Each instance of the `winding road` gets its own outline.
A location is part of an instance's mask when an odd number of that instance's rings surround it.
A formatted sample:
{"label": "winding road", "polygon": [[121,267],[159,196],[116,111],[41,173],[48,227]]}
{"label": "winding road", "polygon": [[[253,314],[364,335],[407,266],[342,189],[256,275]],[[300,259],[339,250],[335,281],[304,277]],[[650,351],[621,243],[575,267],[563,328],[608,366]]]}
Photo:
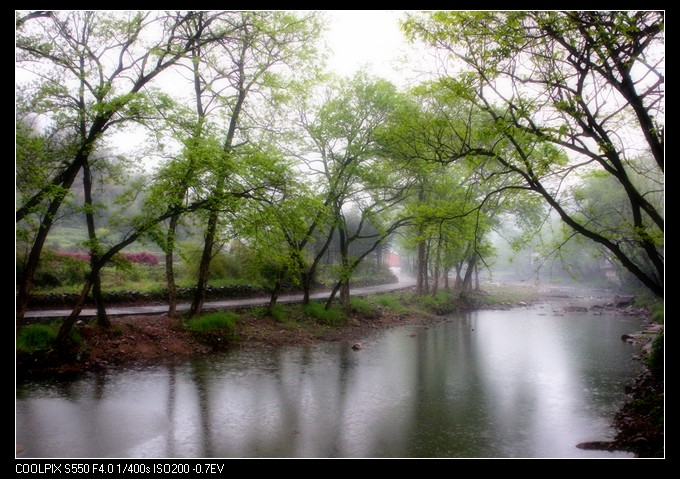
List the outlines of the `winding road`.
{"label": "winding road", "polygon": [[[249,298],[214,301],[206,301],[203,307],[205,311],[212,310],[229,309],[265,305],[271,300],[269,296]],[[398,282],[394,283],[350,289],[353,296],[361,296],[407,289],[415,286],[416,282],[415,278],[400,276]],[[109,316],[119,316],[153,314],[161,314],[167,312],[168,304],[158,304],[154,305],[147,305],[123,307],[115,306],[107,307],[106,311]],[[27,319],[64,318],[71,314],[71,309],[50,309],[44,310],[27,311],[23,317]],[[278,303],[291,303],[302,302],[302,294],[279,295]],[[83,309],[79,317],[96,317],[96,309]],[[310,295],[310,299],[325,299],[329,297],[329,291],[315,293]],[[190,309],[190,303],[177,303],[177,312],[187,311]]]}

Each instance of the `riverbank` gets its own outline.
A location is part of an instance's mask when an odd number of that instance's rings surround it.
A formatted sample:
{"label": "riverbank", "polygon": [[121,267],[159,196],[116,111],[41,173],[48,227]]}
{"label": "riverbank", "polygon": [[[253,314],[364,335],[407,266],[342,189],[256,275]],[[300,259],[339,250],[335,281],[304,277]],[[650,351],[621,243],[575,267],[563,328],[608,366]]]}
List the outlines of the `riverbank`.
{"label": "riverbank", "polygon": [[[167,314],[118,316],[109,318],[112,326],[108,329],[101,328],[92,322],[80,321],[75,328],[81,344],[68,351],[39,351],[33,354],[17,353],[16,372],[18,381],[35,378],[72,376],[91,371],[98,371],[122,367],[131,367],[161,362],[181,361],[196,356],[211,354],[232,348],[267,348],[307,344],[319,341],[344,341],[352,344],[360,342],[370,334],[389,327],[410,324],[425,324],[440,320],[441,316],[428,312],[426,308],[407,308],[399,302],[399,308],[377,307],[367,310],[350,312],[342,323],[327,324],[304,315],[299,307],[289,306],[287,317],[264,315],[262,308],[252,307],[232,310],[239,316],[232,339],[221,343],[212,342],[208,344],[185,326],[186,317],[169,318]],[[412,294],[407,291],[401,294],[405,296]],[[505,303],[500,307],[510,307]]]}
{"label": "riverbank", "polygon": [[[329,324],[304,316],[299,310],[285,317],[262,316],[262,309],[252,308],[235,310],[239,317],[233,340],[226,344],[214,343],[206,344],[184,326],[182,320],[170,318],[165,314],[111,317],[112,327],[106,330],[84,322],[76,327],[82,342],[79,347],[67,352],[46,351],[31,355],[17,354],[16,372],[18,381],[48,378],[66,378],[89,372],[185,360],[195,356],[215,354],[230,348],[275,348],[280,346],[310,344],[319,341],[340,341],[348,348],[361,348],[370,335],[388,328],[404,325],[421,325],[425,327],[441,320],[447,305],[433,301],[417,303],[410,292],[404,292],[398,307],[376,306],[354,311],[341,323]],[[663,407],[663,381],[647,375],[637,379],[628,392],[630,400],[615,417],[614,425],[618,433],[615,441],[606,443],[588,442],[584,447],[599,449],[614,449],[634,452],[639,457],[663,457],[663,424],[649,424],[650,408],[658,407],[660,397]],[[505,309],[525,306],[541,298],[529,288],[517,290],[495,290],[491,293],[473,295],[454,306],[460,309]],[[628,304],[614,305],[610,307],[612,313],[644,316],[645,312]],[[606,305],[595,304],[590,313],[598,316]],[[566,302],[564,313],[568,314],[570,309],[584,307]],[[642,336],[633,336],[638,341],[643,341]]]}

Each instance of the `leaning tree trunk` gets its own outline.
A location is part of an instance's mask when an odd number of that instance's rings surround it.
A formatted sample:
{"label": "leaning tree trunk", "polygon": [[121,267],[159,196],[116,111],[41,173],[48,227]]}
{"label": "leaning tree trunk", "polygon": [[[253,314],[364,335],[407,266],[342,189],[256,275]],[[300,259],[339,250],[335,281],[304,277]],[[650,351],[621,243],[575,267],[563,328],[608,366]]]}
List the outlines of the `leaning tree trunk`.
{"label": "leaning tree trunk", "polygon": [[97,313],[97,324],[102,327],[109,328],[111,324],[106,312],[101,286],[101,280],[100,269],[95,269],[99,259],[99,245],[96,233],[96,228],[93,211],[92,186],[92,175],[89,163],[87,160],[83,164],[83,180],[85,211],[89,242],[90,242],[90,266],[94,274],[93,278],[92,291]]}
{"label": "leaning tree trunk", "polygon": [[315,257],[310,267],[306,268],[304,262],[300,256],[298,256],[298,265],[300,269],[301,283],[303,290],[303,304],[305,305],[309,304],[310,298],[310,292],[313,280],[316,274],[316,270],[327,250],[328,250],[334,236],[337,227],[333,224],[327,235],[324,244]]}
{"label": "leaning tree trunk", "polygon": [[[18,331],[28,306],[28,302],[33,285],[34,278],[43,248],[56,216],[83,163],[88,156],[80,151],[74,161],[59,177],[60,183],[53,183],[56,187],[56,194],[52,199],[42,219],[28,256],[26,266],[18,282],[16,302],[16,323]],[[26,206],[21,209],[21,214],[17,213],[17,221],[20,221],[30,213],[31,208]],[[36,205],[40,202],[36,199]]]}
{"label": "leaning tree trunk", "polygon": [[472,279],[475,268],[477,256],[476,255],[469,259],[464,278],[462,284],[462,291],[467,292],[472,291]]}
{"label": "leaning tree trunk", "polygon": [[456,274],[456,278],[454,286],[454,289],[458,290],[462,289],[463,281],[461,274],[462,269],[464,264],[464,260],[462,260],[455,266]]}
{"label": "leaning tree trunk", "polygon": [[205,239],[203,251],[200,262],[197,283],[193,301],[190,310],[190,316],[194,317],[201,313],[205,299],[209,276],[209,269],[212,258],[218,222],[218,212],[210,212]]}
{"label": "leaning tree trunk", "polygon": [[96,265],[86,279],[80,294],[69,316],[64,321],[61,326],[53,345],[58,349],[63,349],[69,344],[70,338],[70,333],[75,323],[78,319],[88,295],[94,282],[94,279],[98,273],[99,269]]}

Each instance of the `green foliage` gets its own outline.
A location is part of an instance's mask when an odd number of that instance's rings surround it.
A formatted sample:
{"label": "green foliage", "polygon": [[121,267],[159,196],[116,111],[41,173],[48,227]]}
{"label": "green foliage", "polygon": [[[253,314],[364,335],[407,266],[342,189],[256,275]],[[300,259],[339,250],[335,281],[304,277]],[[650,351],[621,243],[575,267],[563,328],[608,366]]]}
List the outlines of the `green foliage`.
{"label": "green foliage", "polygon": [[657,301],[651,308],[651,319],[659,324],[664,324],[664,306],[663,302]]}
{"label": "green foliage", "polygon": [[[247,266],[245,262],[245,258],[243,254],[239,254],[239,247],[227,251],[222,249],[215,254],[210,264],[209,275],[211,282],[214,280],[240,280],[245,278]],[[191,279],[196,277],[198,273],[202,254],[202,247],[196,243],[190,242],[185,242],[180,245],[180,255],[182,259],[182,263],[179,271],[181,276],[185,278]]]}
{"label": "green foliage", "polygon": [[[88,261],[75,257],[60,255],[50,251],[44,251],[34,278],[34,283],[37,288],[55,288],[73,286],[78,286],[82,284],[90,269]],[[17,258],[17,274],[20,278],[23,273],[22,268],[24,264],[23,259]]]}
{"label": "green foliage", "polygon": [[653,341],[651,350],[646,358],[646,362],[649,369],[653,374],[659,378],[662,378],[664,374],[664,334],[662,330]]}
{"label": "green foliage", "polygon": [[350,311],[354,313],[358,314],[366,318],[374,317],[376,313],[375,309],[372,303],[368,300],[362,297],[355,297],[350,298]]}
{"label": "green foliage", "polygon": [[31,324],[22,328],[17,338],[16,345],[17,351],[32,353],[38,350],[46,350],[50,349],[53,342],[57,338],[58,329],[49,325],[39,324]]}
{"label": "green foliage", "polygon": [[[618,261],[660,297],[664,290],[658,279],[663,277],[663,206],[659,200],[663,190],[663,130],[664,108],[663,76],[657,65],[664,65],[663,40],[664,18],[661,12],[462,11],[412,13],[402,27],[411,39],[420,39],[459,61],[470,88],[466,92],[449,77],[438,82],[440,89],[451,89],[445,104],[469,107],[469,126],[480,114],[488,118],[470,128],[453,127],[465,143],[459,153],[474,152],[486,184],[491,178],[501,188],[522,188],[539,193],[561,216],[572,230],[608,250],[609,260]],[[601,167],[604,175],[570,197],[565,193],[575,173],[592,170]],[[649,150],[647,162],[633,157],[643,148]],[[633,149],[630,138],[642,138],[646,145]],[[496,98],[489,94],[501,82],[505,85]],[[437,90],[429,90],[424,97],[437,101]],[[629,81],[640,86],[640,91],[629,91]],[[584,145],[582,137],[589,137],[593,141]],[[621,102],[610,101],[614,96],[623,98]]]}
{"label": "green foliage", "polygon": [[305,314],[320,323],[331,326],[341,326],[345,324],[347,320],[345,313],[340,310],[332,308],[327,310],[324,305],[324,303],[318,302],[310,302],[304,309]]}
{"label": "green foliage", "polygon": [[402,314],[406,312],[406,308],[403,304],[400,296],[396,296],[392,294],[380,294],[372,297],[372,301],[373,301],[378,305],[391,311],[396,314]]}
{"label": "green foliage", "polygon": [[645,394],[641,397],[633,400],[629,406],[632,410],[632,414],[639,417],[643,417],[653,425],[663,430],[665,422],[664,405],[664,395],[653,392]]}
{"label": "green foliage", "polygon": [[236,324],[239,320],[239,315],[230,311],[217,311],[202,315],[187,322],[186,327],[195,334],[203,341],[214,345],[225,344],[235,339],[236,335]]}
{"label": "green foliage", "polygon": [[422,296],[418,297],[419,304],[425,307],[430,312],[437,314],[445,314],[456,310],[457,306],[453,300],[453,296],[445,291],[438,291],[434,296],[430,295]]}
{"label": "green foliage", "polygon": [[295,321],[294,318],[290,314],[290,308],[285,307],[281,305],[276,305],[268,311],[268,315],[272,317],[276,321],[280,323],[287,324]]}
{"label": "green foliage", "polygon": [[287,305],[277,304],[271,309],[263,306],[259,307],[255,307],[250,310],[251,314],[257,317],[269,317],[282,324],[290,324],[295,323],[295,310],[297,309],[297,305]]}
{"label": "green foliage", "polygon": [[[29,353],[29,354],[41,351],[46,351],[52,348],[52,345],[57,336],[61,324],[57,322],[47,324],[30,324],[23,327],[20,331],[16,339],[16,350],[19,352]],[[82,340],[76,331],[71,330],[70,337],[74,344],[80,344]]]}

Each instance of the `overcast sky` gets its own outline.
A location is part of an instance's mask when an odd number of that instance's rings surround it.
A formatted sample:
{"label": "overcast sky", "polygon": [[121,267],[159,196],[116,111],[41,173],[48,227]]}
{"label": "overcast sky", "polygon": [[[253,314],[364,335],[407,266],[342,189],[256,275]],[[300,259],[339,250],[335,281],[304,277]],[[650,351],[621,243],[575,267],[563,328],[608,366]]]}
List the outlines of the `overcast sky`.
{"label": "overcast sky", "polygon": [[399,20],[406,17],[406,11],[374,10],[337,10],[324,12],[329,21],[329,28],[326,34],[326,39],[331,53],[327,68],[339,74],[349,76],[364,66],[372,73],[387,79],[400,86],[405,86],[407,81],[414,78],[419,72],[422,64],[427,61],[427,55],[423,55],[423,49],[409,45],[399,27]]}

